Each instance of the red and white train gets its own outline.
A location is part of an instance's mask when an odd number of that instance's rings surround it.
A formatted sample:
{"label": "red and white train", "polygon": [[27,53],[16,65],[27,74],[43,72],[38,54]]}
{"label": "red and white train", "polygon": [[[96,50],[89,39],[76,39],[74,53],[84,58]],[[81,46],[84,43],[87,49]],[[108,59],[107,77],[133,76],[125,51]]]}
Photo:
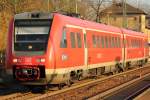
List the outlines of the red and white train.
{"label": "red and white train", "polygon": [[88,21],[73,17],[66,16],[61,14],[54,13],[54,14],[34,12],[28,12],[15,15],[15,17],[10,21],[7,43],[7,48],[6,67],[6,71],[8,75],[16,80],[20,81],[25,84],[39,85],[50,84],[54,84],[67,83],[71,80],[89,76],[94,75],[99,75],[110,72],[115,72],[122,71],[134,65],[142,65],[146,63],[148,59],[148,48],[147,43],[148,39],[146,35],[142,33],[120,28]]}

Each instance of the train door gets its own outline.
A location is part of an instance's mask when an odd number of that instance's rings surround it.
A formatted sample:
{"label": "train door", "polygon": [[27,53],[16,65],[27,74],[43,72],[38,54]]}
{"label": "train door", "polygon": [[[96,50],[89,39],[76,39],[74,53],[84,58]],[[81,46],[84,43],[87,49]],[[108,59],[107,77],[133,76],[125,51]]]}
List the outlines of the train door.
{"label": "train door", "polygon": [[122,33],[124,33],[120,35],[122,35],[122,63],[123,67],[122,65],[123,69],[126,67],[127,53],[127,48],[126,43],[127,45],[126,41],[127,42],[126,38],[126,34],[123,30]]}
{"label": "train door", "polygon": [[87,36],[86,31],[87,30],[83,29],[84,41],[84,64],[87,69],[88,63],[88,54],[87,41]]}
{"label": "train door", "polygon": [[84,48],[83,41],[84,43],[83,38],[83,34],[82,29],[74,27],[67,27],[68,43],[68,56],[69,54],[68,65],[71,65],[69,66],[74,67],[74,69],[81,69],[82,66],[83,68],[84,62]]}

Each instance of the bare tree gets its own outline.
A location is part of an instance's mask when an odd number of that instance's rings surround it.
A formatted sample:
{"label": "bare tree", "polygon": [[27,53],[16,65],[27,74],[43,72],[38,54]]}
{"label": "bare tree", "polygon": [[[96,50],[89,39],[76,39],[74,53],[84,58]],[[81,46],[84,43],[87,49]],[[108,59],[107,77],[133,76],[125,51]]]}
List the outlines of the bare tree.
{"label": "bare tree", "polygon": [[96,16],[95,20],[96,22],[100,22],[100,13],[103,8],[104,10],[104,8],[112,3],[112,0],[88,0],[88,3],[91,8],[92,8],[95,13]]}
{"label": "bare tree", "polygon": [[98,0],[92,1],[94,0],[89,0],[89,4],[94,11],[95,11],[96,17],[95,21],[98,22],[100,21],[100,15],[101,7],[104,1],[105,0]]}

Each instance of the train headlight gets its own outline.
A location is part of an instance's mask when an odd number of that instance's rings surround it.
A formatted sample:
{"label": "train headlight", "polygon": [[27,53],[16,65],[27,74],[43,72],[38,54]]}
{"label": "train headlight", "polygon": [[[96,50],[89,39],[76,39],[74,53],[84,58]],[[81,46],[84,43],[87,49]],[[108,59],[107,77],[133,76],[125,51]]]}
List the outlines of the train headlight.
{"label": "train headlight", "polygon": [[24,74],[28,74],[28,70],[26,69],[22,69],[22,73]]}
{"label": "train headlight", "polygon": [[45,58],[40,58],[36,60],[38,61],[36,62],[45,62]]}
{"label": "train headlight", "polygon": [[18,62],[18,59],[15,58],[14,60],[13,58],[13,62],[16,63]]}
{"label": "train headlight", "polygon": [[45,58],[43,58],[42,57],[41,62],[45,62]]}

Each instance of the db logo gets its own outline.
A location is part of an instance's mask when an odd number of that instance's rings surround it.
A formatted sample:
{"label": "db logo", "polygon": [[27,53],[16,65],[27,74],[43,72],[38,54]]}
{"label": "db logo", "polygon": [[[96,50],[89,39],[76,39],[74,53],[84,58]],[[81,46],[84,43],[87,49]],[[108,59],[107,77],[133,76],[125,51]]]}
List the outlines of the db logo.
{"label": "db logo", "polygon": [[61,59],[62,57],[62,61],[64,61],[68,60],[68,55],[64,54],[62,54]]}

